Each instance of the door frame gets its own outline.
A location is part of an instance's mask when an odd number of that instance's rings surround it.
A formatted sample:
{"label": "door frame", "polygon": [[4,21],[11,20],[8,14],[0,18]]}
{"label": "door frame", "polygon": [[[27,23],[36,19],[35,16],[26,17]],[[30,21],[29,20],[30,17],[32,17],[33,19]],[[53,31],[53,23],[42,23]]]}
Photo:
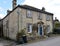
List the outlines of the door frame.
{"label": "door frame", "polygon": [[[43,35],[44,35],[43,29],[43,25],[38,24],[38,35],[42,36]],[[40,27],[42,27],[42,35],[40,35]]]}

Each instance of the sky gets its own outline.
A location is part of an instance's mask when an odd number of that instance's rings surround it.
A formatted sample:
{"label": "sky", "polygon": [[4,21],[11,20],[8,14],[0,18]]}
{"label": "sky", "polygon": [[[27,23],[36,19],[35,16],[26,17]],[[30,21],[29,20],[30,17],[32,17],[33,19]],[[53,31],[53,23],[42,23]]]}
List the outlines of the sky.
{"label": "sky", "polygon": [[[60,0],[17,0],[17,6],[18,4],[23,5],[29,5],[37,8],[42,9],[42,7],[45,7],[46,10],[44,10],[50,12],[54,14],[54,18],[57,17],[60,21]],[[0,18],[4,18],[2,17],[6,16],[8,8],[10,10],[12,10],[12,0],[0,0]]]}

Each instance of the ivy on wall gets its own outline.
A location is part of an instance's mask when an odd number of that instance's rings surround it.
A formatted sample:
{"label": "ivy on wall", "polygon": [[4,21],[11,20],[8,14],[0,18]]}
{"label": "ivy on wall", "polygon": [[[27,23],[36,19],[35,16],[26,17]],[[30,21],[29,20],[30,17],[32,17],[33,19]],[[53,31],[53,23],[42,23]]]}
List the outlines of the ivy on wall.
{"label": "ivy on wall", "polygon": [[55,23],[55,28],[59,28],[60,27],[60,23]]}

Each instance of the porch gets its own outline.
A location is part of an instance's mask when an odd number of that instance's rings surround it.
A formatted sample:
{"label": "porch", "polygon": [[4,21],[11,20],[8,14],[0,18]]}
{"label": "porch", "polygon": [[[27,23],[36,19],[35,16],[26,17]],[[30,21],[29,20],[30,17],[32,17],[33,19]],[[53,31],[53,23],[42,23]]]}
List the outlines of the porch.
{"label": "porch", "polygon": [[27,35],[27,37],[28,41],[37,40],[42,38],[42,39],[46,38],[47,33],[46,28],[47,30],[47,25],[44,25],[44,22],[40,21],[40,22],[33,24],[32,28],[32,32],[30,33],[25,34]]}

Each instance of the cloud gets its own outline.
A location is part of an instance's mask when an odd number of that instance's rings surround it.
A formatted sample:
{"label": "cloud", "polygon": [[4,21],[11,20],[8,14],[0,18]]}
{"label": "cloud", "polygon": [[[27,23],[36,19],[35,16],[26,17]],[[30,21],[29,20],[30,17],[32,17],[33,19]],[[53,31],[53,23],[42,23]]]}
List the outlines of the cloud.
{"label": "cloud", "polygon": [[27,4],[35,7],[40,8],[44,6],[48,5],[50,0],[24,0],[26,1],[22,4]]}
{"label": "cloud", "polygon": [[4,10],[1,6],[0,9],[0,16],[1,20],[4,16],[6,16],[5,12],[5,8]]}
{"label": "cloud", "polygon": [[17,1],[17,4],[21,4],[24,3],[25,0],[21,0]]}
{"label": "cloud", "polygon": [[53,0],[52,3],[60,3],[60,0]]}
{"label": "cloud", "polygon": [[10,12],[12,9],[13,8],[9,8]]}
{"label": "cloud", "polygon": [[5,17],[5,15],[4,14],[0,14],[0,17],[1,19]]}
{"label": "cloud", "polygon": [[3,10],[2,6],[1,8],[0,6],[0,12],[4,11]]}
{"label": "cloud", "polygon": [[36,7],[40,9],[43,7],[44,7],[47,9],[45,10],[54,14],[54,17],[57,17],[60,21],[60,16],[59,18],[60,12],[60,0],[24,0],[26,1],[22,4],[25,4]]}

